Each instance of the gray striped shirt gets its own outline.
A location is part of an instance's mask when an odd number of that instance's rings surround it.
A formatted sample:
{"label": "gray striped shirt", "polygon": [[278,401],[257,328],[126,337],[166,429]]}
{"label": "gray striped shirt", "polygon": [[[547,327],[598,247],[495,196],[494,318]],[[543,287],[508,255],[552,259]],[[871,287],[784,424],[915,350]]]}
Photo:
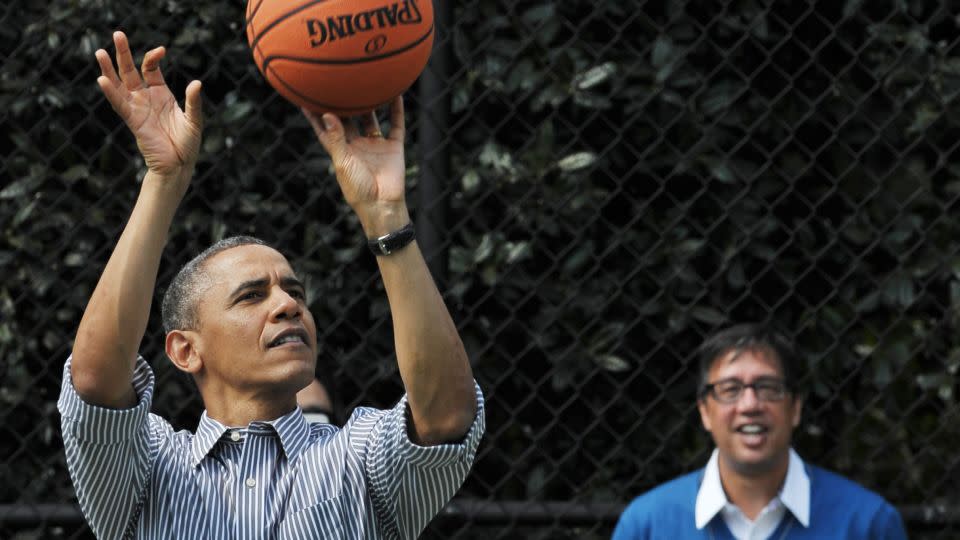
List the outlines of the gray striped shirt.
{"label": "gray striped shirt", "polygon": [[307,424],[299,408],[271,422],[254,422],[244,428],[229,428],[203,414],[195,435],[187,431],[174,431],[166,420],[149,412],[154,386],[154,373],[143,358],[138,358],[133,382],[139,401],[132,409],[111,410],[84,403],[73,389],[68,358],[59,401],[67,463],[83,513],[98,538],[189,539],[288,539],[315,538],[388,539],[415,538],[459,488],[470,468],[484,428],[484,406],[480,389],[476,386],[477,416],[462,443],[419,447],[407,438],[406,395],[391,409],[357,408],[342,429],[326,424]]}

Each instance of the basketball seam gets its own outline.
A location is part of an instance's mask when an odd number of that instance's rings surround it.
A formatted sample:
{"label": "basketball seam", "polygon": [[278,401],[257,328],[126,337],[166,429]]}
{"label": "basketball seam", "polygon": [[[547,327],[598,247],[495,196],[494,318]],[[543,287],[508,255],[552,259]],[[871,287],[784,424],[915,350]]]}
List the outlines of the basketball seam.
{"label": "basketball seam", "polygon": [[376,61],[403,53],[415,47],[430,37],[433,33],[435,25],[431,24],[430,28],[423,36],[401,48],[381,55],[364,57],[352,59],[323,59],[307,58],[283,55],[277,55],[265,57],[262,64],[264,70],[266,70],[269,64],[274,60],[294,60],[300,62],[312,64],[331,65],[337,65],[363,63]]}
{"label": "basketball seam", "polygon": [[276,19],[266,26],[255,38],[250,47],[253,48],[258,44],[262,37],[275,27],[287,19],[311,7],[324,2],[328,0],[314,0],[304,5],[300,6],[294,10],[286,13],[282,16]]}
{"label": "basketball seam", "polygon": [[382,105],[382,103],[359,105],[348,107],[342,107],[322,102],[304,95],[288,83],[277,73],[275,69],[268,68],[265,63],[264,68],[264,74],[269,69],[270,75],[273,77],[293,94],[307,102],[322,107],[336,111],[350,111],[360,109],[373,108]]}
{"label": "basketball seam", "polygon": [[[251,13],[247,17],[245,26],[248,27],[244,30],[249,30],[255,36],[257,36],[255,28],[253,26],[256,15],[260,8],[263,4],[264,0],[259,0]],[[251,50],[253,53],[255,63],[257,63],[257,53],[260,53],[260,56],[263,57],[258,48],[251,43]],[[258,37],[254,37],[255,41]]]}
{"label": "basketball seam", "polygon": [[251,26],[254,18],[262,5],[264,0],[259,0],[253,10],[248,12],[246,23],[246,26]]}

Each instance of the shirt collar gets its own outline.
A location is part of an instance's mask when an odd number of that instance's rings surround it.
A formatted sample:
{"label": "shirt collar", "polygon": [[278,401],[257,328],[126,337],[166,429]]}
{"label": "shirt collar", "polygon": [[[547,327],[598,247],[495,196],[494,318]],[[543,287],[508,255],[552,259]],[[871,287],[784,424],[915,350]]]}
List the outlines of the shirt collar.
{"label": "shirt collar", "polygon": [[704,470],[702,481],[696,497],[695,512],[695,521],[697,529],[702,529],[712,520],[714,516],[722,510],[727,501],[720,478],[718,463],[718,451],[715,447]]}
{"label": "shirt collar", "polygon": [[209,417],[206,410],[204,410],[199,423],[195,434],[191,442],[191,459],[190,463],[192,467],[197,467],[202,460],[213,448],[216,443],[220,438],[228,429],[227,427],[215,420]]}
{"label": "shirt collar", "polygon": [[[260,428],[269,427],[279,435],[281,448],[289,461],[293,462],[306,447],[309,441],[310,429],[299,407],[292,411],[274,420],[263,422],[253,422],[247,427],[252,428]],[[191,444],[191,466],[196,467],[205,457],[211,453],[220,439],[230,428],[213,419],[204,410]]]}
{"label": "shirt collar", "polygon": [[[802,460],[791,447],[787,473],[783,487],[778,496],[784,505],[804,527],[808,527],[809,523],[810,501],[810,482]],[[705,527],[724,507],[728,502],[720,478],[718,462],[718,450],[714,449],[704,470],[703,477],[697,495],[695,507],[695,524],[698,529]]]}
{"label": "shirt collar", "polygon": [[796,452],[791,447],[788,469],[784,484],[779,496],[784,505],[804,527],[809,527],[810,503],[810,481],[805,468],[805,464]]}

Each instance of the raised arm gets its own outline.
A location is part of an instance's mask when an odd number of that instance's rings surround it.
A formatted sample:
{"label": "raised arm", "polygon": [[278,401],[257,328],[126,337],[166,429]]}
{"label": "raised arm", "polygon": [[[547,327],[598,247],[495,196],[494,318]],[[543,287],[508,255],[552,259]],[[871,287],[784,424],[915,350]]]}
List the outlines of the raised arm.
{"label": "raised arm", "polygon": [[102,73],[97,81],[109,103],[132,132],[148,168],[135,206],[83,314],[72,351],[71,375],[76,391],[86,402],[106,407],[119,408],[134,406],[136,400],[132,386],[132,377],[138,349],[146,328],[161,255],[175,211],[189,184],[196,163],[202,128],[200,81],[191,81],[186,90],[185,108],[181,110],[163,78],[159,65],[166,49],[159,47],[146,53],[139,71],[135,65],[126,36],[116,31],[113,36],[116,49],[117,70],[106,51],[98,50],[95,55]]}
{"label": "raised arm", "polygon": [[[472,424],[477,406],[471,368],[461,339],[415,241],[398,251],[377,258],[391,310],[399,369],[408,397],[412,420],[410,435],[413,440],[425,446],[460,440]],[[411,222],[405,201],[404,116],[402,100],[398,97],[391,106],[391,128],[388,138],[383,138],[374,113],[360,118],[366,137],[353,122],[346,125],[333,115],[326,113],[322,118],[304,110],[322,145],[332,157],[341,190],[358,217],[368,238],[379,237],[399,229]]]}

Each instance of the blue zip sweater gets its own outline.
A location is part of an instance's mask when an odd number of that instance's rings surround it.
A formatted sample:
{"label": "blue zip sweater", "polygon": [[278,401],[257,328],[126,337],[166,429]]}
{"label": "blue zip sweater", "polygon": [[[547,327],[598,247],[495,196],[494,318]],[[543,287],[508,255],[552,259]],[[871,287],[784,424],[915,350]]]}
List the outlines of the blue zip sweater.
{"label": "blue zip sweater", "polygon": [[[850,480],[821,468],[805,464],[811,490],[809,527],[803,527],[788,510],[769,540],[854,540],[859,539],[882,540],[907,540],[900,514],[881,497]],[[613,540],[653,540],[657,539],[680,540],[692,539],[735,540],[719,513],[701,530],[696,529],[694,511],[697,494],[703,475],[703,468],[661,485],[636,498],[622,513],[613,535]]]}

